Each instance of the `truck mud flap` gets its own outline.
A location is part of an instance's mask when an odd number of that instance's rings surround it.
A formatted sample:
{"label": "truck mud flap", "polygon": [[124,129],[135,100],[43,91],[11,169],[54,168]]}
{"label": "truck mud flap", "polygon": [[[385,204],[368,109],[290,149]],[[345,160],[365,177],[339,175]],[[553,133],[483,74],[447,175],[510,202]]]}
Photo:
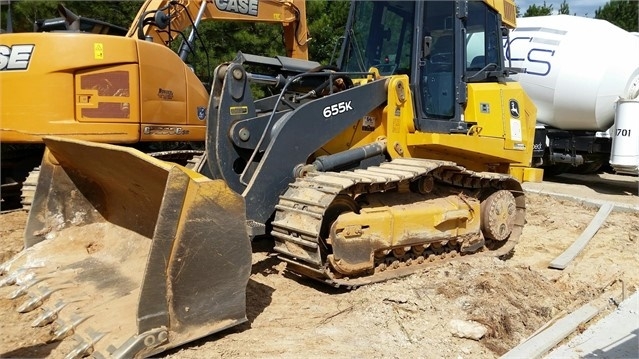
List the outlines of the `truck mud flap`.
{"label": "truck mud flap", "polygon": [[246,321],[246,289],[251,267],[251,247],[246,229],[245,208],[243,198],[229,189],[223,181],[213,180],[180,166],[157,160],[131,148],[59,138],[45,138],[47,149],[42,162],[41,172],[25,232],[25,250],[0,266],[1,295],[20,301],[16,306],[36,326],[52,325],[50,341],[63,340],[54,350],[53,356],[81,357],[90,354],[95,357],[146,357]]}

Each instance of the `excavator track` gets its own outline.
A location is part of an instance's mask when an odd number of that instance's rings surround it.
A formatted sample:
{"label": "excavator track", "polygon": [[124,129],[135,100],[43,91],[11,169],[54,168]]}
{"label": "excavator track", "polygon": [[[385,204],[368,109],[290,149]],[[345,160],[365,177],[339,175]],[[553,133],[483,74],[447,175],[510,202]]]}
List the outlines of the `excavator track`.
{"label": "excavator track", "polygon": [[[315,279],[336,287],[354,288],[363,285],[401,277],[446,261],[468,255],[486,255],[500,257],[510,253],[520,237],[525,220],[525,199],[520,183],[510,176],[502,174],[470,171],[452,162],[421,159],[396,159],[378,166],[350,171],[310,173],[291,184],[278,203],[271,233],[276,242],[275,249],[283,261],[287,262],[287,269],[301,275]],[[468,245],[467,238],[461,237],[413,243],[399,247],[376,248],[374,252],[374,267],[357,276],[348,276],[338,272],[330,261],[331,246],[324,237],[337,215],[349,210],[348,202],[355,203],[358,198],[375,193],[394,197],[399,189],[414,188],[416,183],[426,183],[427,191],[433,193],[447,192],[466,201],[481,201],[482,240],[480,245]],[[511,197],[512,231],[500,234],[500,217],[498,207],[502,198]],[[495,197],[489,195],[499,192]]]}
{"label": "excavator track", "polygon": [[204,152],[203,150],[171,150],[155,152],[148,153],[148,155],[161,160],[170,162],[174,162],[184,166],[188,166],[195,157],[199,157],[203,156]]}
{"label": "excavator track", "polygon": [[30,171],[27,177],[22,185],[21,194],[21,199],[22,209],[29,211],[31,208],[33,201],[41,168],[39,166]]}

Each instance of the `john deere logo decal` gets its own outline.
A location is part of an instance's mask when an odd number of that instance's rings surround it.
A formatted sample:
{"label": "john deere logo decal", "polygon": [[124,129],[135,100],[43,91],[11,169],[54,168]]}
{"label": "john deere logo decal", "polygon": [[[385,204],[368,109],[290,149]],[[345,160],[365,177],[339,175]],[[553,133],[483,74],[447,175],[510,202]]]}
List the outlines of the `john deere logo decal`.
{"label": "john deere logo decal", "polygon": [[512,98],[509,102],[510,113],[513,118],[519,118],[520,116],[519,110],[519,106],[517,101],[513,99]]}

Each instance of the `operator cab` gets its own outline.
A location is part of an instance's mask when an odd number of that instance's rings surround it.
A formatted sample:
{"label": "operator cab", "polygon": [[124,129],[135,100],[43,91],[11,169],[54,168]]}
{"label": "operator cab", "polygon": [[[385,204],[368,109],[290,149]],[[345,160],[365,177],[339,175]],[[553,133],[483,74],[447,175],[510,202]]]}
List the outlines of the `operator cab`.
{"label": "operator cab", "polygon": [[57,10],[60,15],[60,17],[48,19],[37,19],[34,23],[34,32],[52,32],[59,31],[76,32],[125,36],[128,30],[122,27],[102,21],[83,17],[77,15],[72,12],[63,5],[59,3]]}
{"label": "operator cab", "polygon": [[504,82],[505,76],[502,43],[501,16],[484,2],[478,1],[380,1],[362,2],[354,1],[349,18],[340,64],[343,71],[364,72],[375,66],[383,76],[409,74],[417,117],[414,123],[419,131],[445,133],[465,133],[471,125],[463,121],[462,117],[467,99],[467,82]]}

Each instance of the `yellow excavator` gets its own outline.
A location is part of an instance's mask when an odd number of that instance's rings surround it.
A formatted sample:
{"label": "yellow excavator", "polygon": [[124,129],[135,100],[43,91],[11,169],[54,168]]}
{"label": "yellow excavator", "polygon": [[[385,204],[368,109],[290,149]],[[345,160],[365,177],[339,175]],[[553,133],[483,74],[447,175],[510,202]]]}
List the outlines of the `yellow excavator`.
{"label": "yellow excavator", "polygon": [[[510,1],[456,1],[353,1],[338,62],[334,66],[284,57],[272,58],[240,53],[233,61],[217,66],[208,107],[206,153],[193,170],[156,159],[128,147],[46,136],[47,151],[25,233],[25,251],[0,267],[1,283],[10,286],[20,312],[36,312],[35,326],[52,325],[52,340],[66,339],[56,348],[78,358],[85,355],[120,358],[149,356],[246,321],[246,287],[251,269],[251,238],[273,238],[274,248],[289,271],[330,285],[350,288],[399,277],[460,256],[508,255],[519,239],[525,223],[525,200],[521,181],[541,181],[542,171],[531,167],[536,110],[520,85],[507,77],[514,70],[504,65],[502,39],[515,24],[515,5]],[[252,85],[266,85],[274,92],[262,98],[253,98]]]}
{"label": "yellow excavator", "polygon": [[[38,32],[1,34],[0,39],[0,138],[2,150],[2,196],[5,206],[22,201],[27,206],[32,202],[38,171],[30,173],[40,163],[44,149],[42,137],[54,135],[106,143],[126,144],[161,158],[182,161],[204,149],[205,123],[209,96],[208,85],[196,76],[195,72],[206,73],[205,69],[196,69],[186,63],[191,53],[208,53],[196,29],[204,21],[263,22],[283,25],[287,57],[308,59],[305,2],[300,0],[228,1],[147,0],[142,5],[128,31],[106,23],[77,16],[60,4],[58,11],[62,17],[36,22]],[[109,35],[125,32],[124,36]]]}

